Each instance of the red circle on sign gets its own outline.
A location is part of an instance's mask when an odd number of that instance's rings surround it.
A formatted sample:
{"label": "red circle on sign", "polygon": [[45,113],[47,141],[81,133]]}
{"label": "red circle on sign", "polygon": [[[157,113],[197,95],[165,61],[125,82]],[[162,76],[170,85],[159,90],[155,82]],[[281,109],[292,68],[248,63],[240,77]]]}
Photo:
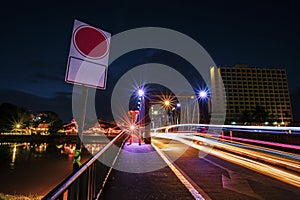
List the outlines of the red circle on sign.
{"label": "red circle on sign", "polygon": [[101,31],[100,30],[90,26],[82,26],[78,28],[77,28],[74,33],[73,40],[74,45],[76,48],[82,55],[92,59],[97,59],[101,58],[107,54],[109,45],[108,42],[106,35]]}

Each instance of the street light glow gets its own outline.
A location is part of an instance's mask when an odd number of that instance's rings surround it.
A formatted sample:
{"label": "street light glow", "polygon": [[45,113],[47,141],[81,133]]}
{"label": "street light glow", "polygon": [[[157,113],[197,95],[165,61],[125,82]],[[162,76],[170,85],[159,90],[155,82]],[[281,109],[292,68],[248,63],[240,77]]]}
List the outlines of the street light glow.
{"label": "street light glow", "polygon": [[165,100],[164,103],[164,104],[167,108],[170,104],[170,101],[169,100]]}
{"label": "street light glow", "polygon": [[129,127],[131,131],[134,131],[135,129],[135,125],[130,125],[130,127]]}
{"label": "street light glow", "polygon": [[199,95],[201,99],[203,99],[207,97],[207,92],[205,91],[200,91]]}
{"label": "street light glow", "polygon": [[138,90],[138,94],[140,97],[144,96],[144,91],[141,89]]}

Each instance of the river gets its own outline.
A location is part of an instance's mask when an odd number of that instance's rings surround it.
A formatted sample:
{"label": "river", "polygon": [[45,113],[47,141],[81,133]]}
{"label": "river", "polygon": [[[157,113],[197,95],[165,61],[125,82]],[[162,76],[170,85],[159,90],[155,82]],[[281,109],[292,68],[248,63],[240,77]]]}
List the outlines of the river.
{"label": "river", "polygon": [[[0,193],[10,194],[31,195],[43,196],[47,193],[72,173],[73,151],[75,147],[75,143],[47,143],[39,142],[41,143],[27,142],[4,142],[0,141]],[[105,145],[100,143],[96,144],[86,144],[82,151],[81,162],[83,163],[87,161],[90,157]]]}

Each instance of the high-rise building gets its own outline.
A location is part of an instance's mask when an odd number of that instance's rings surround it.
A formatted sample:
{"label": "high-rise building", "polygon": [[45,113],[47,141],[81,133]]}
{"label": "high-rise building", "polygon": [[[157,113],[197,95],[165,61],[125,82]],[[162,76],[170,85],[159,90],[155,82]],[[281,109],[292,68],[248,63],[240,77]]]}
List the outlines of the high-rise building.
{"label": "high-rise building", "polygon": [[222,77],[222,78],[226,93],[226,121],[228,122],[239,121],[242,113],[246,111],[253,111],[257,105],[258,106],[265,109],[269,113],[268,119],[273,119],[273,122],[265,122],[267,123],[284,124],[286,125],[293,120],[291,104],[289,91],[286,70],[283,68],[279,69],[261,68],[251,68],[246,65],[237,65],[233,67],[218,67],[216,74]]}

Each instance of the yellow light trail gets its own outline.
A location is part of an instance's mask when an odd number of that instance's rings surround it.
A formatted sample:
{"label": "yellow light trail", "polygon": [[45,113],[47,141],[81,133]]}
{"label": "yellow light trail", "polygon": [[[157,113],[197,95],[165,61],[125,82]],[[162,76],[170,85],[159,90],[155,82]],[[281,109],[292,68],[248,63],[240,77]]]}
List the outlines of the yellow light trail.
{"label": "yellow light trail", "polygon": [[[267,148],[260,147],[243,143],[226,140],[224,138],[223,142],[228,142],[237,144],[245,146],[245,148],[239,147],[234,146],[229,144],[225,144],[220,142],[205,138],[201,138],[201,137],[197,138],[193,137],[194,140],[196,140],[204,142],[214,147],[235,153],[241,155],[247,156],[252,158],[270,163],[294,170],[300,172],[300,163],[298,160],[287,158],[281,156],[268,153],[259,151],[264,150],[276,152],[282,154],[288,154],[288,153]],[[255,149],[257,150],[251,149],[247,149],[247,147],[257,148]],[[188,139],[191,137],[188,137],[182,136]],[[297,156],[294,154],[289,154],[295,156]]]}
{"label": "yellow light trail", "polygon": [[[244,149],[239,148],[234,146],[222,144],[218,144],[218,142],[212,141],[208,139],[203,138],[202,137],[202,142],[215,146],[221,149],[212,148],[208,146],[205,146],[193,143],[190,139],[197,139],[194,137],[183,136],[187,138],[176,135],[172,134],[156,134],[155,137],[159,137],[174,140],[176,140],[206,153],[222,159],[239,165],[260,173],[267,175],[281,181],[295,186],[300,188],[300,176],[295,174],[271,165],[266,163],[263,163],[260,161],[263,157],[265,162],[275,162],[276,159],[271,157],[265,153],[259,154],[254,151],[247,151]],[[294,168],[299,169],[299,163],[289,163],[287,159],[284,164]],[[219,149],[225,150],[230,148],[231,152],[225,152]],[[250,153],[253,156],[250,158],[246,158],[245,155],[249,156]],[[233,154],[237,153],[241,155]],[[256,159],[258,156],[260,159]],[[282,160],[277,162],[283,162]],[[197,138],[200,140],[201,138]]]}

